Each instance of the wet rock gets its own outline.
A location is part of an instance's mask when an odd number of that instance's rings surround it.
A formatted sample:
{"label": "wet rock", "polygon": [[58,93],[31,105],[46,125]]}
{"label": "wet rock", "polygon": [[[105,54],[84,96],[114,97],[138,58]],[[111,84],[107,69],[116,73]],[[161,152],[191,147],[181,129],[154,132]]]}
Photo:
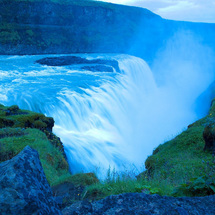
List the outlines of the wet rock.
{"label": "wet rock", "polygon": [[118,72],[120,71],[119,68],[118,62],[115,60],[96,59],[88,60],[88,59],[75,56],[62,56],[60,57],[49,57],[38,60],[35,62],[43,65],[52,66],[62,66],[75,65],[79,65],[83,64],[85,65],[90,64],[90,65],[94,64],[94,66],[86,67],[89,69],[91,68],[95,70],[96,69],[101,71],[104,70],[104,67],[99,66],[101,65],[105,66],[106,70],[108,68],[110,72],[110,68],[112,67]]}
{"label": "wet rock", "polygon": [[0,210],[2,215],[11,214],[50,214],[56,215],[61,213],[56,203],[53,198],[51,189],[46,179],[37,151],[28,146],[23,149],[23,151],[13,158],[0,164]]}
{"label": "wet rock", "polygon": [[94,66],[85,66],[80,69],[91,71],[94,72],[114,72],[113,67],[102,65],[96,65]]}
{"label": "wet rock", "polygon": [[[213,215],[215,210],[215,196],[197,197],[187,197],[177,198],[164,196],[154,195],[149,195],[142,193],[128,193],[126,194],[110,196],[102,200],[96,201],[92,203],[80,202],[76,203],[69,207],[64,209],[62,212],[64,215],[81,214],[104,215],[150,215],[154,214],[165,215],[206,215]],[[84,213],[81,212],[84,211]]]}

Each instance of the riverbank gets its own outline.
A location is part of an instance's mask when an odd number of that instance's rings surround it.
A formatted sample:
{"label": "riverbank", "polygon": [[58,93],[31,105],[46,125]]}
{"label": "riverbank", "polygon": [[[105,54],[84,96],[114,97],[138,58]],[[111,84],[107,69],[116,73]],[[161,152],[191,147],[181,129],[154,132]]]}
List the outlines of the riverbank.
{"label": "riverbank", "polygon": [[[91,173],[71,175],[68,169],[68,165],[63,150],[62,144],[57,136],[53,143],[53,132],[52,134],[53,119],[40,114],[20,109],[16,106],[7,107],[0,105],[0,138],[1,148],[0,152],[2,165],[7,160],[12,158],[18,154],[28,145],[37,150],[47,179],[52,188],[54,195],[60,209],[68,207],[63,213],[68,215],[68,211],[78,210],[81,215],[85,204],[91,205],[89,212],[93,213],[98,210],[96,205],[101,203],[79,203],[79,207],[73,206],[69,207],[72,203],[85,199],[89,201],[94,201],[112,195],[118,195],[124,193],[146,193],[137,197],[138,194],[128,196],[124,195],[113,197],[118,201],[121,199],[130,202],[133,197],[141,199],[140,202],[144,201],[148,194],[158,194],[162,196],[201,196],[214,194],[215,176],[215,164],[213,158],[211,148],[204,150],[205,144],[203,134],[206,127],[214,123],[215,111],[215,102],[213,101],[208,115],[189,126],[188,129],[174,139],[163,144],[154,150],[153,155],[146,160],[146,171],[138,176],[137,179],[133,179],[126,175],[123,177],[119,177],[110,173],[106,180],[99,182],[95,175]],[[152,211],[157,207],[159,207],[160,201],[170,201],[165,197],[156,197],[157,201],[153,210],[148,206],[144,209]],[[190,200],[189,206],[181,206],[186,212],[187,207],[191,207],[197,201],[201,201],[198,199]],[[126,207],[122,204],[120,210],[133,211],[132,206]],[[103,205],[109,204],[110,198],[102,201]],[[102,213],[110,213],[110,209],[104,210],[98,209]],[[113,206],[114,210],[119,210],[118,206]],[[199,209],[195,209],[201,214],[204,214]],[[166,210],[160,212],[165,214]],[[214,201],[212,196],[210,201]],[[184,202],[187,201],[185,197]]]}

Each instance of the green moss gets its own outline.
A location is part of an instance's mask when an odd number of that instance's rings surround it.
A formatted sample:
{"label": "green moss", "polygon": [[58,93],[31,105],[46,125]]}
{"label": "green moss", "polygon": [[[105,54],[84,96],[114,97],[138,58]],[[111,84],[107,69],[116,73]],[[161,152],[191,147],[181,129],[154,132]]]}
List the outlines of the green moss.
{"label": "green moss", "polygon": [[8,128],[4,128],[0,129],[0,139],[6,137],[21,136],[25,135],[26,134],[25,129],[19,128],[14,128],[6,127]]}
{"label": "green moss", "polygon": [[77,173],[79,174],[70,175],[66,175],[60,179],[57,183],[53,184],[53,186],[60,185],[58,184],[67,183],[65,182],[71,183],[75,186],[83,186],[83,187],[98,183],[99,181],[95,174],[93,173]]}
{"label": "green moss", "polygon": [[5,44],[10,43],[14,44],[18,43],[21,39],[19,34],[17,30],[16,29],[14,24],[2,22],[1,24],[0,22],[0,43]]}
{"label": "green moss", "polygon": [[33,125],[34,127],[42,130],[42,129],[46,129],[47,125],[46,123],[40,120],[37,120],[33,122]]}
{"label": "green moss", "polygon": [[6,127],[11,126],[9,127],[15,128],[19,127],[24,128],[30,127],[35,128],[42,128],[40,129],[47,128],[47,127],[51,118],[46,117],[42,114],[36,113],[31,111],[23,110],[19,109],[19,107],[15,105],[8,107],[4,106],[0,106],[0,128]]}
{"label": "green moss", "polygon": [[128,175],[119,176],[115,175],[116,177],[111,180],[107,179],[101,182],[93,184],[87,187],[84,192],[83,197],[84,198],[92,200],[97,200],[105,197],[111,195],[116,195],[124,193],[137,192],[143,192],[149,194],[163,194],[161,187],[162,187],[159,183],[159,186],[155,185],[151,186],[147,180],[146,179],[142,179],[138,180],[132,177],[132,178]]}

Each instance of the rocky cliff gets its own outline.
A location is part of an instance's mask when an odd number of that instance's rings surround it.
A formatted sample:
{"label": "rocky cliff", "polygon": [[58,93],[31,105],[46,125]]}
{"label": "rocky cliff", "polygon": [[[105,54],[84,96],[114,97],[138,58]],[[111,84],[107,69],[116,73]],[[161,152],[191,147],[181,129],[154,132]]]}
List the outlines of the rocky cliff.
{"label": "rocky cliff", "polygon": [[10,1],[1,0],[0,17],[1,22],[0,26],[1,30],[0,37],[0,54],[29,54],[52,53],[102,52],[126,52],[131,45],[135,33],[138,29],[140,22],[144,21],[148,26],[154,20],[160,20],[161,18],[147,10],[133,7],[129,7],[90,1],[72,1],[68,4],[63,1],[24,1],[8,0]]}
{"label": "rocky cliff", "polygon": [[80,1],[36,0],[0,0],[0,54],[31,54],[54,53],[102,52],[127,53],[142,57],[147,60],[152,59],[158,50],[168,38],[172,36],[175,32],[183,30],[190,30],[198,34],[203,43],[211,45],[215,36],[214,30],[215,25],[209,24],[198,24],[182,22],[177,22],[165,20],[146,9],[112,4],[101,2],[85,0]]}

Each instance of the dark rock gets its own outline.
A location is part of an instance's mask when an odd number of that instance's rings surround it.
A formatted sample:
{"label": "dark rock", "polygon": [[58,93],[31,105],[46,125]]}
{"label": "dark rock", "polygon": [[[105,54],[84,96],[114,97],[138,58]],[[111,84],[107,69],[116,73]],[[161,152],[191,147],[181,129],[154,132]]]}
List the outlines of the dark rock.
{"label": "dark rock", "polygon": [[87,70],[94,72],[114,72],[113,68],[109,66],[101,65],[97,65],[93,66],[85,66],[80,69]]}
{"label": "dark rock", "polygon": [[84,186],[76,186],[72,183],[70,182],[64,182],[64,183],[54,186],[51,188],[59,207],[62,208],[64,208],[70,205],[76,201],[80,201],[81,199],[81,195],[84,189]]}
{"label": "dark rock", "polygon": [[[128,193],[114,196],[110,196],[102,200],[96,201],[92,203],[87,203],[88,205],[87,207],[85,202],[79,202],[74,204],[69,207],[64,209],[62,212],[64,215],[75,214],[81,214],[104,215],[117,215],[121,214],[132,215],[150,215],[154,214],[165,215],[206,215],[214,215],[215,207],[215,196],[197,197],[187,197],[177,198],[164,196],[154,195],[149,195],[142,193]],[[91,207],[89,204],[92,204],[92,209]],[[81,212],[84,211],[84,213]]]}
{"label": "dark rock", "polygon": [[75,56],[63,56],[61,57],[49,57],[41,59],[36,61],[36,63],[38,63],[42,65],[55,66],[63,66],[77,64],[87,64],[88,62],[88,60],[87,59]]}
{"label": "dark rock", "polygon": [[0,128],[9,127],[15,126],[13,125],[15,124],[13,120],[10,119],[0,118]]}
{"label": "dark rock", "polygon": [[212,151],[214,155],[215,153],[215,125],[213,124],[209,124],[209,125],[205,127],[203,134],[203,136],[205,143],[204,150]]}
{"label": "dark rock", "polygon": [[0,210],[2,215],[15,214],[45,214],[49,215],[61,214],[53,197],[51,189],[46,179],[37,151],[28,146],[23,149],[23,151],[13,158],[0,164]]}
{"label": "dark rock", "polygon": [[75,203],[69,207],[68,207],[61,212],[65,215],[81,215],[86,214],[84,215],[91,214],[93,211],[92,204],[89,202],[85,200],[84,201],[80,201]]}
{"label": "dark rock", "polygon": [[100,182],[94,173],[77,173],[79,174],[72,175],[69,177],[62,183],[55,186],[52,186],[53,195],[54,195],[57,201],[59,206],[61,209],[66,207],[72,204],[77,201],[79,201],[81,200],[85,190],[86,186],[88,186]]}
{"label": "dark rock", "polygon": [[[35,62],[43,65],[52,66],[64,66],[73,65],[86,64],[90,64],[90,65],[94,64],[94,66],[85,66],[85,68],[92,70],[90,71],[95,70],[104,71],[107,69],[109,70],[107,71],[113,72],[112,66],[118,73],[120,71],[119,68],[118,62],[115,60],[96,59],[88,60],[88,59],[75,56],[62,56],[60,57],[49,57],[38,60]],[[95,65],[98,64],[100,65]]]}

